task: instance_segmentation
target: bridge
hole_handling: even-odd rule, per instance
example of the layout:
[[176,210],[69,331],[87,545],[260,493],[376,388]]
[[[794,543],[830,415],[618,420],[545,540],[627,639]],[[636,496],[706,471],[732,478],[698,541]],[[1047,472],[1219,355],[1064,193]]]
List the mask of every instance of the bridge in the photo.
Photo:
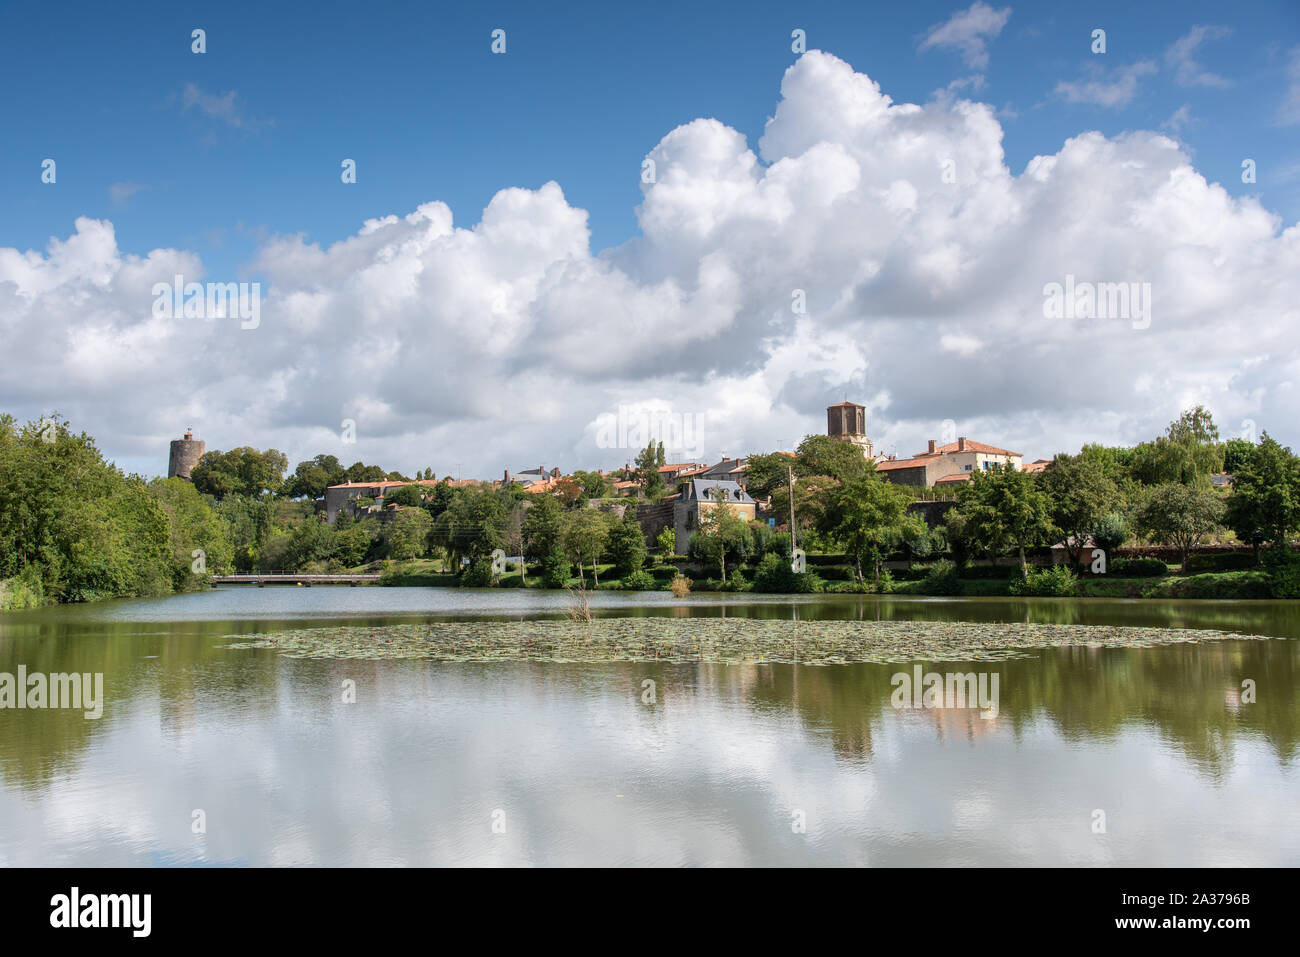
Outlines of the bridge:
[[279,570],[219,576],[214,576],[213,585],[231,584],[254,585],[261,587],[268,585],[299,585],[309,587],[313,585],[348,585],[352,586],[380,581],[380,573],[337,574],[320,574]]

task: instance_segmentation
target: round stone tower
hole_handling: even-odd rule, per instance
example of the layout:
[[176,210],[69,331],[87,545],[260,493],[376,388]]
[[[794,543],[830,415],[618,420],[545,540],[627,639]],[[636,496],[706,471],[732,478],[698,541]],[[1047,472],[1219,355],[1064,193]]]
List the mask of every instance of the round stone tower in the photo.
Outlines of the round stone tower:
[[169,478],[177,477],[189,480],[193,469],[198,463],[205,451],[205,442],[193,439],[192,431],[187,431],[182,439],[172,440],[170,444],[170,453],[168,474]]

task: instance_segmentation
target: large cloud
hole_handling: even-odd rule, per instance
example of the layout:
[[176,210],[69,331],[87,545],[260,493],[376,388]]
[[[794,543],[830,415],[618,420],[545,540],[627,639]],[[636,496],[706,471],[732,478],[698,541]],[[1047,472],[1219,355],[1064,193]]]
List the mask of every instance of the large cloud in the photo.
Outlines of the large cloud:
[[[248,269],[265,282],[260,326],[244,331],[232,320],[154,318],[151,288],[177,274],[205,281],[200,261],[183,249],[124,255],[108,222],[78,219],[73,235],[41,252],[0,249],[0,406],[30,417],[57,407],[124,463],[161,469],[167,439],[193,424],[212,447],[275,444],[295,459],[322,451],[403,468],[487,475],[540,463],[566,468],[622,464],[635,450],[598,448],[596,420],[626,404],[703,417],[705,456],[762,450],[823,428],[822,405],[847,397],[870,404],[870,433],[879,446],[907,454],[953,419],[959,432],[1042,457],[1090,441],[1132,441],[1152,434],[1190,402],[1208,403],[1228,430],[1247,419],[1295,444],[1300,286],[1300,233],[1250,199],[1236,199],[1198,173],[1178,143],[1155,132],[1112,137],[1084,131],[1017,173],[1005,166],[1000,126],[991,107],[944,93],[925,105],[895,104],[872,80],[832,56],[813,51],[790,66],[756,155],[739,133],[715,120],[697,120],[669,132],[649,154],[655,173],[638,210],[640,237],[593,255],[584,211],[568,204],[559,185],[500,191],[473,228],[458,228],[442,202],[367,222],[356,235],[324,248],[292,235],[267,242]],[[1120,319],[1045,319],[1043,288],[1068,276],[1082,282],[1150,282],[1154,305],[1148,327]],[[357,446],[341,444],[343,419],[356,420]]]

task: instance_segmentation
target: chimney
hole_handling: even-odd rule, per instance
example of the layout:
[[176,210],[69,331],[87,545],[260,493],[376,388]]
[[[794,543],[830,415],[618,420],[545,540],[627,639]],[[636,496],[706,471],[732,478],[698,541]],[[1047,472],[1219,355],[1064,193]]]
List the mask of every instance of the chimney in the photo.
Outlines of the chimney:
[[958,452],[965,452],[967,449],[967,437],[958,437]]
[[503,485],[509,484],[510,480],[510,474],[508,468],[503,471]]
[[932,439],[928,441],[928,453],[932,454],[936,453],[937,441]]

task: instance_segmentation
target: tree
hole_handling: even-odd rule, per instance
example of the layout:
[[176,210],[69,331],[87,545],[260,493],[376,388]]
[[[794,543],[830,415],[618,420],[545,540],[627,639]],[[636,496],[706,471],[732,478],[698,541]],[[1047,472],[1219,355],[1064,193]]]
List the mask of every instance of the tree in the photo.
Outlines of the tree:
[[229,495],[245,495],[255,497],[278,491],[283,486],[283,476],[287,466],[287,456],[275,449],[261,451],[245,446],[227,452],[215,451],[205,453],[191,472],[191,481],[200,492],[222,499]]
[[1129,537],[1128,525],[1121,513],[1117,512],[1109,512],[1099,518],[1097,522],[1090,531],[1094,545],[1102,550],[1109,556],[1125,543]]
[[663,556],[669,556],[675,554],[676,546],[676,538],[674,529],[671,527],[665,527],[655,539],[655,545],[659,554]]
[[425,510],[417,508],[400,508],[395,518],[386,526],[385,535],[389,556],[397,560],[406,560],[418,558],[426,554],[433,521]]
[[1238,465],[1234,475],[1232,491],[1227,503],[1226,522],[1242,541],[1252,543],[1258,560],[1258,546],[1266,541],[1276,548],[1285,547],[1290,537],[1300,526],[1300,461],[1288,447],[1283,447],[1265,432],[1260,441]]
[[698,528],[693,537],[693,542],[707,559],[720,565],[722,582],[727,582],[727,555],[742,559],[747,556],[752,546],[752,541],[747,522],[728,505],[722,504],[700,509]]
[[318,455],[311,459],[300,462],[281,490],[283,495],[290,498],[307,497],[316,499],[324,496],[326,488],[346,482],[346,472],[334,455]]
[[1041,486],[1050,498],[1049,515],[1054,525],[1062,531],[1067,552],[1072,564],[1078,566],[1085,539],[1096,527],[1102,518],[1118,504],[1119,494],[1116,484],[1107,474],[1104,464],[1095,457],[1058,454],[1041,475]]
[[794,465],[795,459],[790,455],[778,452],[747,456],[745,466],[746,490],[750,496],[756,499],[765,499],[772,495],[774,491],[787,485],[788,469]]
[[865,581],[862,568],[863,558],[867,559],[871,567],[874,581],[878,584],[880,566],[889,553],[908,538],[923,535],[926,531],[924,521],[917,516],[909,516],[906,510],[912,496],[904,489],[869,474],[848,482],[840,487],[834,512],[838,520],[830,532],[845,545],[846,553],[853,557],[859,582]]
[[811,435],[805,437],[796,449],[794,471],[797,476],[829,476],[841,483],[852,481],[874,470],[874,464],[865,457],[862,449],[855,445],[827,435]]
[[1059,532],[1050,522],[1048,497],[1037,485],[1032,475],[1019,470],[1008,462],[984,471],[974,472],[971,479],[959,490],[957,508],[962,517],[961,532],[975,547],[995,555],[1017,552],[1022,576],[1028,578],[1026,549],[1045,544]]
[[188,481],[178,478],[158,478],[149,484],[149,492],[167,514],[172,557],[172,585],[178,591],[195,590],[209,583],[215,572],[228,570],[233,565],[233,551],[223,523],[204,497]]
[[384,496],[385,505],[392,505],[417,507],[423,504],[423,489],[420,485],[411,484],[393,488],[386,492]]
[[656,444],[652,439],[635,459],[636,472],[645,498],[656,502],[663,494],[665,489],[662,474],[657,470],[666,464],[664,448],[662,442]]
[[1180,552],[1183,575],[1187,573],[1187,562],[1190,552],[1218,529],[1224,513],[1224,503],[1214,492],[1177,483],[1165,483],[1155,488],[1135,516],[1135,525],[1140,532],[1160,542],[1177,548]]
[[1256,446],[1246,439],[1240,438],[1233,438],[1224,443],[1224,455],[1223,468],[1226,473],[1234,474],[1250,456]]
[[613,523],[610,529],[606,550],[609,558],[615,565],[619,577],[626,577],[642,567],[648,553],[644,535],[637,519],[635,507],[628,507],[621,520]]
[[568,514],[563,535],[564,548],[570,553],[575,555],[580,575],[585,585],[585,577],[582,570],[584,560],[590,559],[592,567],[594,584],[599,587],[597,562],[605,547],[610,531],[610,523],[606,514],[596,509],[584,508]]
[[572,479],[581,487],[585,497],[597,499],[615,496],[614,483],[606,476],[599,472],[576,470],[572,475]]
[[522,527],[524,542],[524,556],[534,561],[542,561],[556,548],[562,544],[563,532],[563,509],[554,495],[540,494],[533,497],[531,503],[527,507]]
[[1134,447],[1130,471],[1139,482],[1148,486],[1176,483],[1209,488],[1209,476],[1223,469],[1224,451],[1218,440],[1218,431],[1209,412],[1198,406],[1185,412],[1167,428],[1166,435]]

